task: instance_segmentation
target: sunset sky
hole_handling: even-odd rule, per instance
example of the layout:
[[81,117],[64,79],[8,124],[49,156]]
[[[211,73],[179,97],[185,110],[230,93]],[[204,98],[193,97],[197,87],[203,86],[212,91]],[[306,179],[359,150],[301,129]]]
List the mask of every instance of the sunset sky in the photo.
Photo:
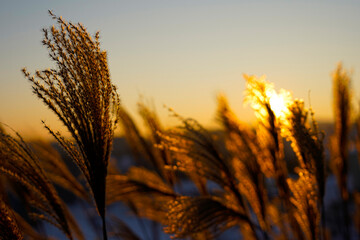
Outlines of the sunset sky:
[[40,121],[44,120],[55,129],[60,129],[61,125],[53,113],[49,110],[32,94],[30,85],[20,72],[21,68],[26,67],[32,73],[53,66],[47,54],[47,50],[41,45],[42,35],[41,29],[56,24],[47,14],[48,9],[70,21],[83,23],[91,34],[100,31],[102,49],[107,50],[113,83],[117,86],[122,103],[132,114],[136,115],[136,103],[141,96],[153,104],[161,119],[168,127],[176,123],[163,106],[165,104],[183,116],[195,118],[207,126],[214,126],[217,94],[224,93],[240,119],[251,122],[254,118],[251,109],[243,106],[245,83],[243,74],[266,75],[268,80],[274,83],[276,89],[284,88],[291,91],[295,97],[304,99],[309,107],[309,91],[312,106],[317,120],[332,120],[332,99],[331,74],[340,60],[345,67],[353,71],[352,84],[355,98],[360,99],[360,1],[339,0],[333,1],[252,1],[248,0],[234,1],[207,0],[119,1],[33,1],[1,1],[0,9],[0,120],[26,136],[41,135],[45,134]]

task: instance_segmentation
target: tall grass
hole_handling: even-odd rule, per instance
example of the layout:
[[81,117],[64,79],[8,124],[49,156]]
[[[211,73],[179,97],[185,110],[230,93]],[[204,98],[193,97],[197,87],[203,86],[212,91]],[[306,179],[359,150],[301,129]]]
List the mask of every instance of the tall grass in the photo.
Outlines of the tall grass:
[[35,76],[31,76],[24,68],[23,72],[26,78],[31,82],[34,92],[58,117],[67,128],[75,141],[76,146],[66,139],[46,126],[49,131],[68,153],[84,175],[90,186],[98,211],[103,223],[103,238],[107,239],[105,216],[105,202],[107,167],[111,152],[114,130],[116,123],[119,100],[115,87],[111,84],[106,53],[100,49],[99,32],[92,38],[83,25],[68,23],[50,12],[51,16],[58,22],[59,30],[53,26],[50,30],[43,29],[44,35],[43,44],[48,48],[50,57],[56,64],[57,68],[41,71],[37,71]]
[[0,209],[1,217],[0,221],[1,233],[1,239],[7,240],[16,239],[23,239],[23,236],[20,230],[16,221],[13,213],[12,212],[2,199],[0,197]]
[[342,205],[345,224],[344,237],[349,239],[349,227],[348,204],[349,197],[348,186],[348,164],[349,138],[351,110],[350,75],[343,69],[340,63],[333,74],[333,88],[335,124],[335,133],[331,140],[332,164],[333,171],[336,176],[341,195],[343,201]]
[[38,158],[19,135],[17,139],[9,135],[4,130],[0,130],[0,171],[7,176],[23,185],[28,191],[25,196],[27,201],[35,211],[30,212],[33,217],[47,221],[62,230],[69,239],[73,239],[72,231],[77,235],[78,239],[83,239],[82,233],[64,203],[60,198],[52,184],[41,167],[40,162]]
[[[80,177],[73,173],[60,153],[51,144],[44,142],[26,143],[17,132],[9,134],[1,126],[0,131],[0,239],[49,239],[38,225],[45,220],[59,228],[67,239],[84,239],[83,234],[62,198],[61,190],[69,191],[77,202],[94,202],[101,221],[90,221],[94,229],[101,229],[103,239],[110,237],[114,239],[159,239],[164,235],[174,238],[201,239],[216,239],[231,233],[231,238],[258,239],[328,239],[332,233],[336,237],[335,226],[328,221],[335,209],[325,203],[327,176],[334,173],[337,179],[341,200],[343,223],[342,237],[349,240],[354,235],[353,228],[359,225],[359,188],[351,192],[347,183],[350,139],[351,113],[350,75],[339,65],[333,74],[335,127],[330,146],[332,172],[326,172],[329,168],[324,133],[320,131],[312,109],[307,109],[303,100],[295,99],[285,90],[276,93],[274,86],[263,77],[243,75],[246,81],[245,101],[253,108],[257,118],[256,126],[245,123],[235,115],[224,95],[218,97],[217,118],[222,130],[210,131],[193,119],[182,117],[170,108],[169,113],[179,121],[179,127],[165,129],[155,111],[141,101],[138,106],[138,112],[148,133],[144,133],[120,102],[115,86],[111,82],[107,61],[106,52],[100,49],[99,32],[92,38],[83,25],[68,22],[50,12],[50,16],[57,22],[57,27],[43,30],[44,36],[43,44],[48,48],[50,58],[55,62],[56,68],[36,72],[34,76],[24,69],[24,75],[30,81],[34,94],[54,112],[71,134],[70,140],[44,123],[45,127],[80,171]],[[118,124],[122,128],[134,164],[127,169],[118,168],[119,159],[110,159],[115,128]],[[119,204],[125,206],[137,220],[140,230],[135,230],[126,218],[111,212],[109,218],[106,209]],[[296,160],[295,164],[290,165],[285,149],[288,142]],[[360,117],[356,119],[357,133],[357,146],[360,146]],[[350,209],[357,207],[357,212],[352,215]],[[25,212],[14,202],[21,202]]]

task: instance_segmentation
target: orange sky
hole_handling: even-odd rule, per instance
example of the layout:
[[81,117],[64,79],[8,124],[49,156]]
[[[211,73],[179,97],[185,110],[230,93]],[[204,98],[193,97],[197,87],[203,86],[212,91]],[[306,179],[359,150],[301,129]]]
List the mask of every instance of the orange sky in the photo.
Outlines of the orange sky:
[[268,80],[274,83],[277,90],[283,88],[291,91],[295,97],[302,98],[309,104],[308,97],[310,92],[311,103],[318,120],[328,120],[332,119],[331,94],[331,72],[335,69],[337,62],[342,61],[345,67],[353,70],[353,84],[354,96],[359,100],[360,92],[360,3],[356,1],[264,1],[218,1],[213,0],[185,1],[100,1],[47,1],[9,1],[0,7],[0,71],[0,120],[26,136],[45,135],[40,120],[44,120],[55,129],[61,128],[53,113],[44,106],[31,92],[30,85],[21,74],[20,69],[25,66],[31,72],[53,66],[41,44],[41,28],[54,24],[46,11],[51,8],[56,14],[61,15],[67,20],[84,23],[90,32],[100,31],[102,48],[108,51],[110,70],[114,84],[117,85],[122,104],[135,115],[136,111],[136,103],[141,95],[153,102],[158,113],[167,126],[176,123],[163,107],[164,103],[183,116],[196,118],[205,125],[214,125],[216,105],[216,95],[221,92],[228,96],[230,103],[241,120],[250,121],[254,118],[249,107],[243,109],[243,95],[245,84],[242,74],[267,75]]

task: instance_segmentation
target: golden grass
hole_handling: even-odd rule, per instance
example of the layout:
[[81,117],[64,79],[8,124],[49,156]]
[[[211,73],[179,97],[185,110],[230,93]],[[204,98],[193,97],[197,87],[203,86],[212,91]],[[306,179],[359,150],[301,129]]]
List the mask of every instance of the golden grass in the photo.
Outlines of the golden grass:
[[83,25],[69,23],[49,12],[51,16],[58,22],[59,29],[53,26],[50,30],[44,29],[43,45],[48,48],[50,57],[55,63],[58,69],[50,69],[42,71],[37,71],[35,76],[31,76],[24,68],[23,72],[26,78],[31,82],[34,92],[58,117],[67,128],[75,141],[76,146],[62,137],[60,133],[56,133],[46,126],[49,131],[68,153],[84,175],[91,189],[99,214],[102,218],[104,231],[104,239],[106,239],[105,208],[105,200],[107,167],[111,151],[114,131],[117,119],[117,109],[119,101],[115,86],[111,84],[106,52],[100,49],[99,32],[92,38]]
[[[105,50],[100,50],[99,33],[92,38],[83,25],[69,23],[49,12],[58,25],[45,31],[43,43],[48,49],[50,57],[56,64],[56,68],[36,72],[34,77],[24,69],[24,75],[31,83],[34,94],[50,108],[71,133],[73,139],[67,139],[44,123],[45,127],[81,171],[81,176],[74,176],[65,163],[62,155],[47,142],[26,143],[19,134],[8,134],[0,125],[0,208],[0,239],[47,238],[28,218],[29,214],[39,222],[46,220],[60,229],[68,239],[84,239],[83,234],[58,193],[58,189],[65,189],[73,194],[78,202],[94,202],[102,222],[93,222],[93,228],[102,230],[103,240],[108,238],[107,224],[112,229],[109,233],[112,238],[129,239],[142,239],[141,235],[124,221],[124,216],[113,216],[107,220],[106,206],[123,203],[136,218],[146,239],[158,239],[157,226],[162,226],[163,233],[175,238],[200,239],[215,239],[230,228],[237,229],[237,233],[245,239],[327,239],[333,229],[327,223],[326,212],[333,209],[324,205],[327,175],[332,173],[336,175],[342,201],[343,226],[342,237],[350,239],[352,226],[359,227],[360,201],[359,192],[351,192],[347,184],[351,118],[350,75],[339,65],[333,76],[335,124],[335,132],[331,139],[331,149],[332,172],[327,173],[328,165],[325,154],[324,134],[319,130],[312,110],[306,109],[303,100],[293,99],[289,91],[276,92],[273,84],[261,77],[243,75],[246,81],[245,101],[255,110],[258,121],[256,127],[243,122],[233,113],[225,96],[218,96],[217,116],[222,131],[214,132],[206,129],[194,119],[182,117],[169,108],[170,113],[180,121],[180,127],[165,129],[154,111],[141,101],[137,107],[149,134],[144,135],[119,100],[115,86],[111,83]],[[114,131],[117,124],[122,127],[135,164],[126,172],[109,163],[112,148]],[[290,141],[297,162],[295,167],[288,164],[284,149],[284,140]],[[28,213],[22,216],[8,199],[15,199],[22,201]],[[360,117],[356,117],[358,155],[360,151]],[[189,181],[197,188],[189,193],[184,184]],[[145,226],[144,219],[150,220],[154,230],[149,234],[149,228]],[[349,208],[351,204],[358,209],[352,216]]]
[[62,230],[69,239],[73,239],[72,230],[77,235],[78,239],[83,239],[81,231],[72,217],[66,206],[57,193],[54,187],[41,167],[40,162],[38,158],[19,135],[17,139],[9,135],[4,130],[0,130],[0,172],[6,175],[13,180],[21,184],[28,189],[26,196],[27,202],[37,211],[32,211],[31,215],[36,218],[47,221]]
[[19,228],[16,220],[13,213],[1,198],[0,199],[0,211],[1,215],[0,222],[1,235],[1,239],[6,240],[19,239],[23,239],[23,236]]

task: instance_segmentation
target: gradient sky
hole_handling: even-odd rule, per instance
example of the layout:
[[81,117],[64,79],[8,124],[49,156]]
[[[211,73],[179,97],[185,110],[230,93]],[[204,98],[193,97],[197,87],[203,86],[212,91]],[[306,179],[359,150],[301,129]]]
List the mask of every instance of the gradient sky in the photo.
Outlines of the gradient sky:
[[102,49],[108,51],[110,70],[113,82],[117,86],[122,102],[131,113],[136,114],[136,103],[141,95],[153,103],[165,125],[171,125],[175,123],[163,107],[164,103],[185,117],[191,116],[207,126],[215,123],[216,95],[221,92],[226,94],[232,107],[241,119],[250,122],[254,117],[249,107],[243,108],[243,95],[245,84],[242,74],[267,75],[268,80],[275,84],[276,89],[284,88],[291,91],[295,97],[303,98],[308,105],[309,92],[316,118],[322,120],[332,119],[331,74],[338,62],[342,61],[345,67],[353,71],[352,83],[355,97],[360,98],[360,1],[339,0],[335,1],[252,1],[248,0],[234,1],[217,0],[109,1],[0,1],[0,120],[25,135],[42,135],[44,131],[40,121],[44,120],[55,129],[60,129],[60,124],[52,113],[32,94],[30,85],[19,70],[25,66],[31,72],[53,66],[47,54],[47,50],[41,45],[42,36],[41,29],[55,24],[46,11],[50,9],[67,20],[83,23],[92,34],[100,30]]

